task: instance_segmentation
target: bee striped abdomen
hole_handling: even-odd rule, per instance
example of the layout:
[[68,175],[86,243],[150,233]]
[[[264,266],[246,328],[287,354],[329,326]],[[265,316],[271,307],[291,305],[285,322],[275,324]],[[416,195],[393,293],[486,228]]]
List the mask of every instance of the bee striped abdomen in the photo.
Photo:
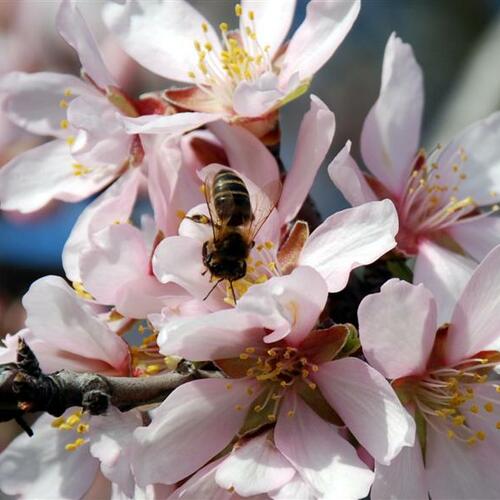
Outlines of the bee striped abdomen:
[[234,227],[249,223],[252,219],[252,209],[248,191],[242,179],[236,174],[228,170],[221,170],[214,177],[212,188],[213,203],[219,219],[225,222],[227,226],[232,226]]

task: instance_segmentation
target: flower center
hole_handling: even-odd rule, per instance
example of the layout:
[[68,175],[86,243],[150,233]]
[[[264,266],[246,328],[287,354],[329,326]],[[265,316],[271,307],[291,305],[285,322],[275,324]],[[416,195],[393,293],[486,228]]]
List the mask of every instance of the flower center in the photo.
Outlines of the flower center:
[[440,165],[435,159],[442,148],[439,144],[428,156],[424,150],[420,151],[415,160],[400,207],[400,214],[403,221],[416,232],[422,234],[446,228],[461,218],[471,213],[477,206],[471,196],[457,196],[460,190],[460,185],[467,177],[464,167],[468,157],[462,147],[449,160],[446,165]]
[[240,354],[239,359],[247,364],[246,376],[257,381],[258,387],[249,389],[250,396],[256,389],[261,392],[253,407],[255,413],[267,412],[267,420],[271,422],[276,421],[280,402],[284,395],[285,391],[289,390],[297,381],[302,381],[312,390],[316,390],[316,384],[309,378],[311,373],[317,372],[319,368],[316,364],[312,363],[296,347],[275,347],[268,349],[262,348],[248,347]]
[[495,384],[488,380],[490,370],[499,363],[483,358],[472,358],[449,368],[443,368],[432,371],[422,379],[405,381],[405,388],[409,390],[410,396],[422,416],[430,427],[439,432],[445,433],[449,439],[455,439],[472,445],[487,438],[487,432],[492,427],[500,431],[500,421],[497,415],[497,406],[500,402],[497,398],[500,391],[500,386]]
[[244,14],[241,5],[237,4],[234,9],[237,17],[246,17],[247,23],[242,31],[229,32],[227,22],[220,23],[219,27],[221,35],[222,49],[217,55],[211,42],[208,37],[208,25],[203,22],[201,26],[203,40],[194,40],[194,47],[198,56],[198,74],[192,70],[188,72],[188,76],[193,80],[202,91],[229,104],[232,100],[232,93],[240,81],[255,81],[264,71],[272,71],[272,66],[269,54],[269,46],[262,47],[257,40],[255,21],[255,13],[251,10]]
[[74,436],[74,440],[65,445],[65,450],[71,452],[75,451],[83,445],[88,443],[90,440],[83,437],[88,432],[90,427],[87,421],[87,416],[81,408],[66,418],[62,416],[54,419],[51,423],[52,427],[62,431],[76,433]]

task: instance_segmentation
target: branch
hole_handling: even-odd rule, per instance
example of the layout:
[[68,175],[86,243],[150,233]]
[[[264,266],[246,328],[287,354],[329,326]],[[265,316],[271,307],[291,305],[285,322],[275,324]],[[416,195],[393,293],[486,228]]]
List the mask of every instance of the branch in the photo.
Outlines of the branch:
[[79,373],[69,370],[63,370],[50,374],[42,374],[37,358],[22,338],[19,342],[17,362],[0,366],[0,421],[15,419],[30,436],[32,431],[22,418],[24,414],[43,411],[58,417],[67,409],[74,406],[80,406],[92,415],[104,414],[111,404],[123,411],[147,404],[161,402],[175,389],[181,385],[194,379],[203,378],[221,377],[220,372],[200,370],[188,361],[181,361],[176,371],[145,378],[123,377],[110,377],[93,373]]

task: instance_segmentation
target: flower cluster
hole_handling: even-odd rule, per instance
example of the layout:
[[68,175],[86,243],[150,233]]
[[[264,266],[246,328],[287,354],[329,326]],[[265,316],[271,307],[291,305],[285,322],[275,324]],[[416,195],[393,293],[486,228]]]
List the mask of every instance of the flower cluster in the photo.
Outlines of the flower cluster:
[[[34,436],[19,435],[0,455],[0,490],[24,498],[292,499],[365,498],[495,499],[500,487],[496,469],[500,455],[500,384],[496,384],[500,355],[500,226],[494,213],[500,200],[500,113],[470,125],[448,145],[419,150],[424,78],[410,46],[393,34],[386,44],[379,96],[365,120],[359,143],[368,172],[359,169],[347,143],[327,168],[332,180],[352,206],[319,221],[304,210],[313,181],[332,143],[336,125],[334,113],[314,94],[299,127],[292,164],[284,168],[279,157],[279,108],[308,91],[312,77],[336,51],[358,17],[360,0],[310,0],[304,21],[285,43],[295,10],[295,0],[243,1],[235,6],[237,29],[222,21],[216,30],[187,0],[128,0],[105,5],[103,19],[129,56],[154,73],[190,85],[131,96],[123,90],[107,68],[94,38],[73,0],[62,0],[57,17],[57,30],[80,57],[82,77],[53,73],[11,73],[0,80],[2,113],[19,127],[54,139],[18,155],[0,169],[0,209],[32,213],[54,199],[73,203],[97,194],[80,215],[63,249],[64,277],[48,276],[34,282],[22,301],[27,314],[25,329],[7,336],[0,350],[1,363],[14,363],[19,338],[31,348],[45,374],[61,370],[157,381],[186,361],[206,376],[190,379],[162,398],[118,408],[111,406],[102,415],[73,405],[57,416],[43,414],[33,425]],[[147,198],[151,212],[137,217],[138,198]],[[384,277],[374,289],[366,284],[373,275]],[[347,323],[342,312],[347,306],[357,323]]]

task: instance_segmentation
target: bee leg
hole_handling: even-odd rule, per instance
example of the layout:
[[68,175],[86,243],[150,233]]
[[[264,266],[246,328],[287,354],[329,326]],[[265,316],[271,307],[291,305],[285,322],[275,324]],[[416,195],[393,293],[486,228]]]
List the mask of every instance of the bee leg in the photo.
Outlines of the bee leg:
[[205,275],[208,271],[208,269],[205,269],[201,274],[202,276],[206,276]]
[[220,283],[225,279],[223,278],[222,278],[218,280],[214,285],[203,299],[204,300],[206,300],[217,286]]

